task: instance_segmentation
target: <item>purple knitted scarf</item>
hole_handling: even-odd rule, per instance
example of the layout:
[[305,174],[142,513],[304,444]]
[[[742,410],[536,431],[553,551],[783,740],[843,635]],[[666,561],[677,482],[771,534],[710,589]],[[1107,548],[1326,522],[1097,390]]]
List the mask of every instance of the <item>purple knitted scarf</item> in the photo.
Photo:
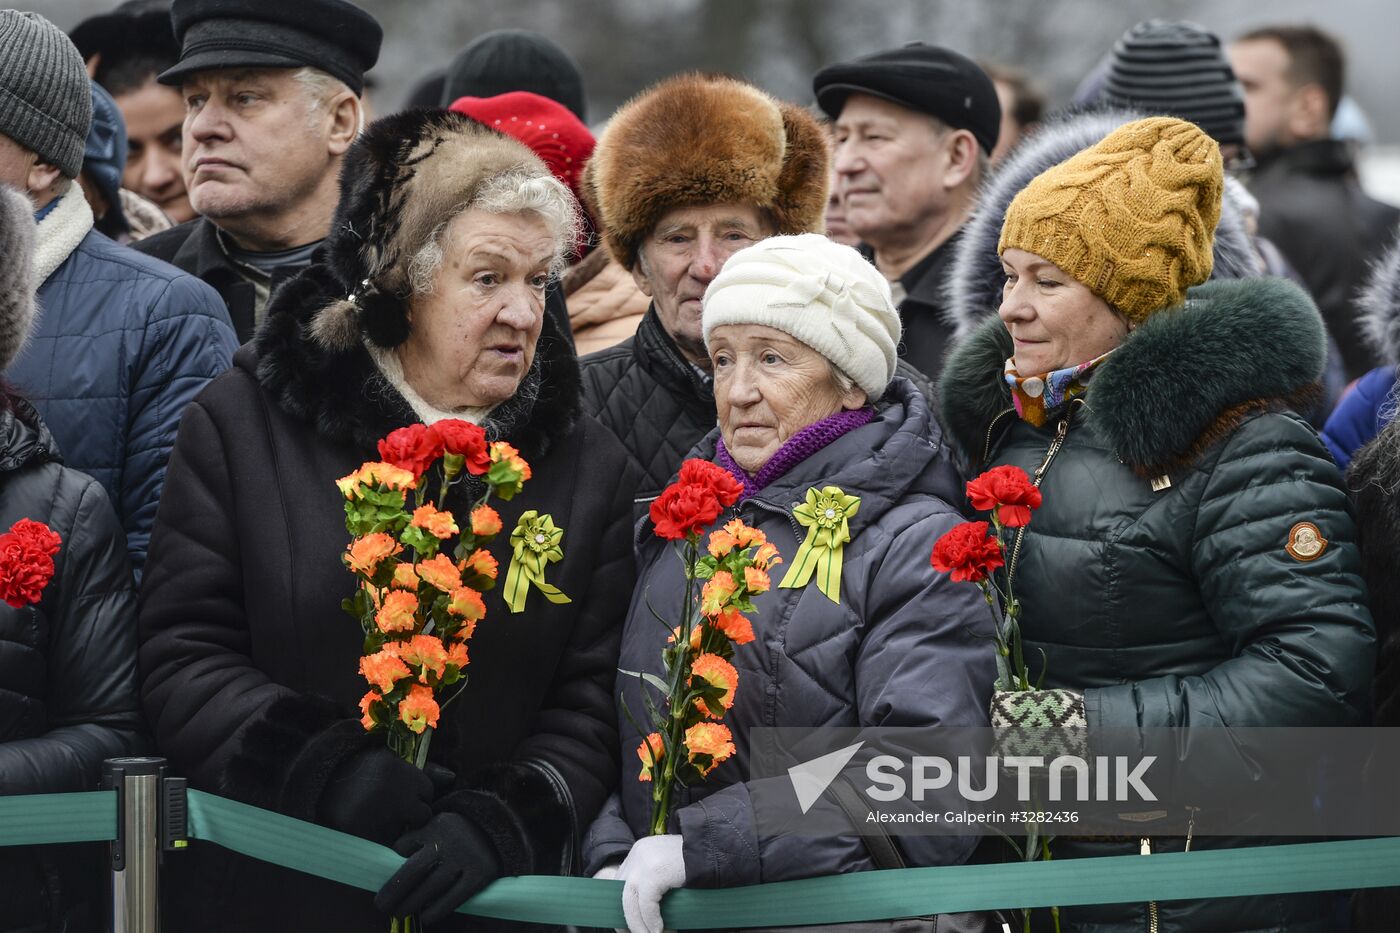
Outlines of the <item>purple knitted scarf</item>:
[[868,406],[855,410],[844,410],[806,427],[788,439],[759,471],[752,477],[733,460],[721,439],[717,441],[715,463],[728,471],[744,486],[740,501],[750,498],[810,456],[849,432],[870,423],[874,416],[874,410]]

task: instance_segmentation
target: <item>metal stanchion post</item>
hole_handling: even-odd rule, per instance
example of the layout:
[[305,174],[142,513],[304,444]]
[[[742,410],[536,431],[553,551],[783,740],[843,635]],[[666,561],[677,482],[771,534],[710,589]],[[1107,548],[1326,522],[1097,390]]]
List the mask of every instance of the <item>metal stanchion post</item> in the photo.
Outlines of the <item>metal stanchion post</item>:
[[111,847],[112,889],[112,933],[159,933],[159,869],[162,828],[163,775],[166,761],[162,758],[138,757],[111,759],[104,762],[104,785],[117,791],[117,833]]

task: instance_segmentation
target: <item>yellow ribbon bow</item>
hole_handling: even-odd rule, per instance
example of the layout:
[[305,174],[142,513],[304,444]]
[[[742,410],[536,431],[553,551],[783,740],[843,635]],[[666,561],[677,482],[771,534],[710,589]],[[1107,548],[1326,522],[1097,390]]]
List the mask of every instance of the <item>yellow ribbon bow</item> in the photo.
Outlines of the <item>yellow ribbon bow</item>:
[[544,571],[547,565],[563,558],[561,543],[564,531],[556,527],[550,514],[540,515],[536,510],[523,512],[510,536],[513,553],[504,584],[504,600],[511,613],[523,612],[531,583],[553,604],[569,604],[572,600],[556,587],[544,581]]
[[859,497],[846,495],[838,486],[826,486],[819,491],[815,486],[808,490],[805,502],[794,507],[793,514],[799,524],[808,529],[807,536],[794,557],[787,573],[779,584],[779,588],[803,588],[815,574],[818,589],[834,602],[839,602],[844,547],[851,539],[847,520],[857,513],[860,502]]

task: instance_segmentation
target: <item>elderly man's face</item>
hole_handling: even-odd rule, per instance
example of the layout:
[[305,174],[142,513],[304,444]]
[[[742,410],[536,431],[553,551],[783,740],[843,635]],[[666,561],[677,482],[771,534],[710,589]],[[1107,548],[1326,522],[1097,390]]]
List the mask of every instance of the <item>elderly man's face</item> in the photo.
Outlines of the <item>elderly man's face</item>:
[[127,126],[128,152],[122,186],[154,202],[178,224],[196,216],[187,195],[181,160],[184,105],[180,92],[150,79],[145,85],[114,98]]
[[661,323],[685,356],[698,366],[709,367],[701,327],[702,298],[706,289],[730,255],[772,234],[772,225],[756,206],[741,204],[724,204],[673,208],[662,216],[641,248],[639,261],[632,272],[639,288],[653,300]]
[[725,446],[736,463],[749,474],[756,474],[788,439],[804,428],[845,409],[855,409],[866,403],[865,395],[858,387],[844,392],[836,382],[829,361],[818,352],[785,333],[771,327],[749,324],[730,324],[713,328],[710,345],[718,421]]
[[184,100],[183,148],[184,172],[190,203],[197,212],[217,222],[264,214],[275,215],[295,212],[335,168],[338,155],[331,143],[336,128],[333,117],[297,79],[292,68],[200,71],[187,78],[180,89]]
[[852,94],[846,101],[835,124],[834,167],[847,222],[860,238],[880,250],[882,242],[906,236],[946,210],[949,198],[944,169],[948,165],[945,150],[953,133],[942,128],[933,118],[886,100],[862,94]]
[[452,221],[442,239],[444,258],[430,293],[413,297],[409,310],[410,336],[398,351],[407,381],[426,401],[445,411],[493,406],[512,397],[532,364],[543,321],[545,292],[557,246],[555,234],[538,214],[495,214],[471,208]]

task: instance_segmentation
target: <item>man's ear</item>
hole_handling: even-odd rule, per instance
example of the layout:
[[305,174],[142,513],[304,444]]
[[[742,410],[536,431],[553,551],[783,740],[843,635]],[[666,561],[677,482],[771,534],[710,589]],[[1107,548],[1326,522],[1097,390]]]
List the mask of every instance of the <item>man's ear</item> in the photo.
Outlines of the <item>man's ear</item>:
[[1328,94],[1319,84],[1311,83],[1295,89],[1289,114],[1288,127],[1291,134],[1297,139],[1305,141],[1327,137],[1331,119]]
[[26,188],[32,200],[41,208],[55,197],[61,194],[67,186],[62,184],[67,178],[57,166],[41,161],[36,161],[29,169],[26,182]]
[[973,175],[977,168],[979,147],[975,137],[967,130],[958,129],[949,131],[946,135],[944,150],[945,168],[943,184],[946,190],[953,190],[963,186]]
[[645,261],[639,249],[636,261],[629,271],[639,290],[649,298],[654,297],[652,287],[647,274]]
[[363,114],[363,102],[351,92],[347,90],[338,94],[328,102],[327,109],[330,125],[328,148],[331,154],[337,156],[344,154],[362,130]]

